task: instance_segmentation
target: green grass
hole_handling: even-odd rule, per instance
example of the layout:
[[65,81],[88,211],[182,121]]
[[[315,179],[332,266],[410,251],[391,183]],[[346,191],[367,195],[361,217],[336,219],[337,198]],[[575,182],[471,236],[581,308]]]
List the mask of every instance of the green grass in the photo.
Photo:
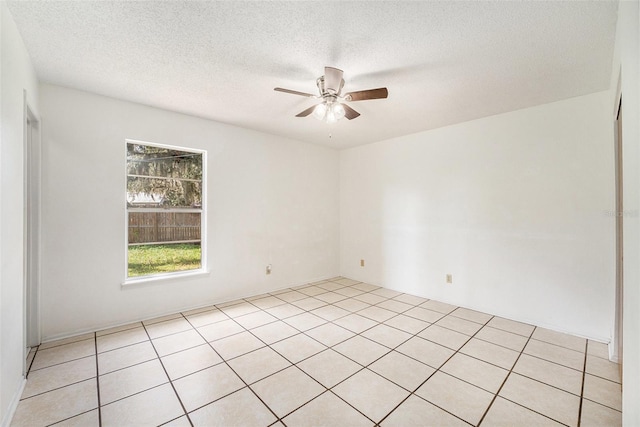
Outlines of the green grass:
[[201,249],[199,244],[173,244],[159,245],[143,245],[129,246],[128,251],[128,277],[134,277],[155,274],[198,269],[201,267]]

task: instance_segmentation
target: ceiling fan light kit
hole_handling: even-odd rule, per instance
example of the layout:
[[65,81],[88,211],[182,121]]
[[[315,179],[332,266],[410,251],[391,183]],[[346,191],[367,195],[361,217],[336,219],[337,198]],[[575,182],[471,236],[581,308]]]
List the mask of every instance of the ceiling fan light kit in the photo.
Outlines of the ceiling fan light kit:
[[342,104],[338,102],[334,101],[335,102],[327,103],[323,102],[315,107],[313,114],[314,117],[320,120],[324,120],[328,123],[334,123],[341,119],[345,116],[345,110]]
[[296,117],[305,117],[312,113],[317,119],[322,120],[328,123],[334,123],[346,116],[349,121],[361,115],[345,103],[364,100],[388,98],[388,88],[380,88],[347,93],[343,97],[341,93],[344,86],[343,71],[333,67],[325,67],[325,74],[317,79],[316,83],[319,91],[319,95],[314,95],[307,93],[277,87],[273,90],[301,96],[322,99],[322,102],[307,109],[296,115]]

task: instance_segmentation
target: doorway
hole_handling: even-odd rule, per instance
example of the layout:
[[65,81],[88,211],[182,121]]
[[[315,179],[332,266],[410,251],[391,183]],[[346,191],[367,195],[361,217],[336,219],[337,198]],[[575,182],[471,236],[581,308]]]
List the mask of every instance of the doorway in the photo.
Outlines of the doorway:
[[[24,151],[24,262],[24,301],[25,361],[30,349],[40,344],[39,294],[40,274],[40,190],[41,156],[40,144],[41,128],[40,121],[37,116],[27,103],[25,92]],[[25,365],[25,374],[28,367]]]

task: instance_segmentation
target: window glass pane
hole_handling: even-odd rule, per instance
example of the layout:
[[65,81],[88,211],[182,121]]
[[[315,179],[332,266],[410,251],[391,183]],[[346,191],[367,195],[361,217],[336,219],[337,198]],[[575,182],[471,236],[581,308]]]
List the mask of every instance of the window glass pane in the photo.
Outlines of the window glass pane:
[[169,211],[143,212],[138,212],[130,210],[128,216],[129,220],[128,239],[130,244],[157,243],[171,242],[176,243],[199,243],[201,238],[201,212],[173,212]]
[[202,200],[202,154],[145,145],[127,143],[127,201],[129,207],[201,208]]
[[134,277],[198,269],[202,268],[201,233],[202,214],[203,168],[203,154],[188,151],[142,144],[127,143],[128,273],[128,277]]
[[128,251],[128,277],[137,277],[141,276],[180,271],[192,270],[201,268],[201,248],[200,243],[185,243],[183,244],[159,244],[137,245],[130,245]]

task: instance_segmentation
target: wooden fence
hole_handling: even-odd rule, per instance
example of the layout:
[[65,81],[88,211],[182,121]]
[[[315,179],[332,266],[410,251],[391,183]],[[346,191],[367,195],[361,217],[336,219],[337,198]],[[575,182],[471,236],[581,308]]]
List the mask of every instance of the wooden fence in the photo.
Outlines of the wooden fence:
[[200,242],[201,236],[201,213],[169,212],[135,212],[129,211],[128,222],[128,242],[130,245],[160,243]]

